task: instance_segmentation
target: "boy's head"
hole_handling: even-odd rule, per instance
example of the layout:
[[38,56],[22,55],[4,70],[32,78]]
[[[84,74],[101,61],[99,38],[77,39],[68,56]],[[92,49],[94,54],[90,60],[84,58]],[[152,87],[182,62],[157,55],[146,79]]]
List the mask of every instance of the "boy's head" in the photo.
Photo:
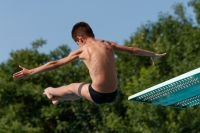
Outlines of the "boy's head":
[[93,32],[91,28],[87,23],[83,22],[78,22],[78,23],[74,25],[71,32],[72,36],[72,37],[76,43],[78,40],[79,42],[78,37],[82,37],[84,39],[88,39],[86,38],[90,37],[94,38],[95,37]]

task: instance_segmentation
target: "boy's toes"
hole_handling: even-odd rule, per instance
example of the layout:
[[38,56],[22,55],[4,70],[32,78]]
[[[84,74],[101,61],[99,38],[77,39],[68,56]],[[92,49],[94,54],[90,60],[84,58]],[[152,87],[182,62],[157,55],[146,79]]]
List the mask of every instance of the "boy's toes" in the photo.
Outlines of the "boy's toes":
[[51,88],[47,88],[45,89],[43,94],[45,94],[48,98],[49,99],[53,99],[54,97],[52,94],[51,96],[50,89]]
[[53,101],[52,99],[52,103],[55,105],[56,105],[60,102],[58,101]]
[[54,96],[52,100],[52,102],[54,105],[58,104],[61,99],[61,97],[55,96]]

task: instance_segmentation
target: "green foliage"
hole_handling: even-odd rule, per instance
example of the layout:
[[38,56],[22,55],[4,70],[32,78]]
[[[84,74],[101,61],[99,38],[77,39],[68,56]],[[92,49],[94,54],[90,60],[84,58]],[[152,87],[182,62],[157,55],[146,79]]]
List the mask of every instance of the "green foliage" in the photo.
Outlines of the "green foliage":
[[[56,87],[76,82],[91,82],[88,71],[85,65],[78,60],[52,71],[33,76],[23,80],[14,80],[12,77],[13,73],[19,71],[18,64],[29,68],[34,68],[52,60],[56,60],[65,57],[71,52],[67,45],[60,46],[47,54],[38,52],[38,48],[47,43],[44,39],[38,39],[32,43],[32,47],[11,52],[10,57],[6,62],[0,64],[0,132],[5,133],[10,133],[14,132],[18,133],[66,133],[133,133],[131,132],[144,133],[196,133],[200,132],[199,121],[199,115],[200,107],[196,106],[185,110],[181,110],[167,107],[163,107],[145,104],[131,102],[127,100],[128,96],[189,71],[199,67],[200,63],[199,59],[200,55],[200,41],[199,39],[200,31],[199,27],[195,25],[192,19],[186,16],[187,12],[181,3],[174,6],[174,15],[164,14],[160,14],[157,22],[148,22],[140,27],[138,29],[134,36],[130,37],[130,39],[125,41],[124,45],[129,46],[134,46],[159,53],[167,52],[167,55],[157,60],[154,67],[149,57],[141,57],[135,56],[125,53],[116,52],[116,58],[117,70],[119,81],[119,86],[117,99],[112,104],[98,105],[83,99],[71,102],[62,102],[55,106],[43,95],[43,90],[47,87],[51,86]],[[198,24],[200,21],[200,0],[193,0],[188,3],[194,10]]]
[[199,25],[200,23],[200,0],[191,0],[189,3],[189,5],[193,7],[194,9],[194,11],[196,15],[196,19]]
[[32,44],[31,44],[33,49],[36,49],[43,46],[45,43],[46,45],[46,40],[44,40],[41,38],[39,39],[35,40],[37,41],[32,42]]
[[[180,3],[174,7],[175,11],[175,15],[173,16],[166,14],[160,14],[158,21],[154,23],[150,22],[138,28],[138,32],[132,37],[131,36],[130,41],[126,41],[124,45],[130,46],[134,46],[153,51],[157,53],[162,53],[166,52],[168,54],[166,56],[158,60],[157,61],[155,66],[151,66],[149,58],[143,57],[138,58],[127,56],[122,53],[117,53],[118,75],[121,81],[119,86],[124,91],[125,98],[137,92],[141,91],[145,89],[189,71],[199,67],[200,65],[199,56],[200,58],[200,43],[199,39],[200,29],[194,25],[190,18],[185,17],[185,11],[184,7]],[[156,106],[143,104],[135,103],[124,101],[122,105],[126,107],[126,112],[125,117],[123,120],[128,122],[128,128],[130,128],[131,132],[152,133],[157,132],[163,133],[164,132],[176,133],[178,132],[182,133],[188,132],[199,132],[199,128],[196,124],[200,122],[198,117],[191,117],[191,114],[198,115],[197,111],[199,110],[199,107],[195,107],[185,110],[181,110],[170,108]],[[191,123],[186,124],[186,121],[191,121]]]

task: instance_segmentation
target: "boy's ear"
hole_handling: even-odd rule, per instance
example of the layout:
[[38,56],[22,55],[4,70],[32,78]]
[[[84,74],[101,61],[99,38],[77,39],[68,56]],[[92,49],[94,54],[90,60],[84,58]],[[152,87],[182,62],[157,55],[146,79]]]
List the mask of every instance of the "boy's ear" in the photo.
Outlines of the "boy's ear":
[[81,36],[77,36],[77,42],[83,42],[83,38]]

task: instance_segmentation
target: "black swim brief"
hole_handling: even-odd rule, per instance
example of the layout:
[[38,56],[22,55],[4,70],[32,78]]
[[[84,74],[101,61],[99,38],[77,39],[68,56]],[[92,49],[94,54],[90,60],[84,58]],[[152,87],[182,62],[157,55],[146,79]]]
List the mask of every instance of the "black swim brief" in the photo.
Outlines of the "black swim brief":
[[111,93],[102,93],[95,91],[92,87],[90,83],[88,90],[89,88],[89,92],[93,101],[97,104],[99,104],[110,103],[114,101],[117,95],[117,90]]

